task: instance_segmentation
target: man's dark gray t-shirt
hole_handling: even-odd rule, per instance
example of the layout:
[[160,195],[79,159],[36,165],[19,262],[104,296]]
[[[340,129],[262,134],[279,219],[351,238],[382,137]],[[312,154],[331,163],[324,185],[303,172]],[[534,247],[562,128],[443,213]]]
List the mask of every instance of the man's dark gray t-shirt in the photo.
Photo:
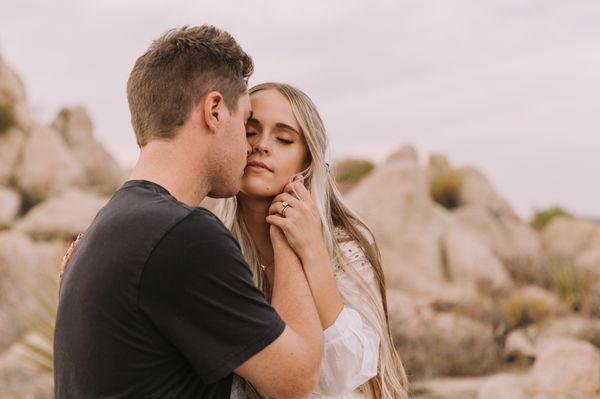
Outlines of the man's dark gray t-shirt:
[[57,398],[230,398],[233,370],[275,340],[284,330],[285,324],[254,284],[251,272],[241,253],[239,245],[218,218],[204,208],[188,206],[178,201],[159,185],[143,180],[133,180],[125,183],[98,214],[74,253],[62,281],[54,344],[55,370],[55,390]]

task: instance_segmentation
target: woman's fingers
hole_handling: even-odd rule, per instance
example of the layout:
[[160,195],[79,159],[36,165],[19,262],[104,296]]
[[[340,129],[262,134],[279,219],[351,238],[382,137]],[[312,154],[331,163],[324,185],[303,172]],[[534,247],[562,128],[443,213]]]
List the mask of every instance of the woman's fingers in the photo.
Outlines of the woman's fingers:
[[302,181],[292,182],[292,188],[299,199],[303,201],[308,203],[312,203],[312,198],[310,193]]
[[283,217],[276,214],[265,217],[268,224],[274,225],[280,228],[285,233],[287,229],[288,225],[287,224],[287,220]]
[[59,272],[59,278],[62,278],[63,275],[66,270],[66,269],[74,251],[79,243],[79,242],[83,236],[83,233],[79,233],[81,234],[78,234],[75,240],[71,243],[64,256],[63,257],[62,263]]
[[292,195],[288,193],[282,193],[278,195],[273,199],[272,203],[281,202],[279,203],[287,202],[291,207],[295,207],[297,208],[301,206],[301,201]]
[[284,202],[273,202],[269,209],[269,215],[275,214],[279,214],[285,217],[290,208],[294,208],[290,205],[284,206]]

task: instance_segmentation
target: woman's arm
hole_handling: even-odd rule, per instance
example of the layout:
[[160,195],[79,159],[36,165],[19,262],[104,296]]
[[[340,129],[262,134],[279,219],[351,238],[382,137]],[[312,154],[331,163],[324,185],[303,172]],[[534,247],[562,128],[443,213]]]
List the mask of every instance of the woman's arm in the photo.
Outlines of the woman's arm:
[[379,358],[380,332],[378,326],[377,306],[382,307],[381,297],[372,267],[355,241],[351,241],[340,244],[347,262],[347,267],[352,269],[363,279],[365,284],[360,284],[355,275],[343,270],[335,271],[337,285],[345,301],[343,310],[333,325],[324,331],[324,356],[322,361],[320,379],[315,392],[327,396],[334,396],[350,392],[377,375]]
[[273,397],[292,398],[306,397],[314,390],[319,378],[323,347],[323,334],[309,287],[302,269],[300,261],[293,250],[289,246],[283,234],[275,227],[271,227],[271,240],[274,250],[275,266],[272,304],[287,325],[283,333],[273,343],[234,371]]
[[343,300],[339,291],[333,271],[329,255],[326,252],[321,254],[316,253],[311,257],[307,259],[302,259],[302,264],[319,316],[323,330],[333,325],[336,320],[342,311],[344,306]]
[[330,396],[350,392],[377,374],[380,341],[378,331],[373,326],[378,325],[377,306],[382,306],[381,298],[376,295],[376,300],[372,302],[373,293],[378,292],[377,283],[371,266],[356,243],[351,242],[354,246],[352,256],[346,255],[348,266],[354,269],[367,283],[366,287],[344,271],[336,278],[324,243],[320,219],[308,192],[301,183],[295,183],[297,197],[291,195],[289,187],[286,187],[286,192],[275,198],[267,221],[282,228],[290,244],[299,256],[324,329],[324,354],[317,392]]
[[325,246],[322,230],[322,223],[318,212],[310,194],[301,181],[297,181],[287,185],[283,193],[274,198],[266,221],[281,228],[290,245],[299,257],[315,303],[323,329],[327,328],[333,324],[339,315],[343,307],[343,302],[336,283],[329,254]]

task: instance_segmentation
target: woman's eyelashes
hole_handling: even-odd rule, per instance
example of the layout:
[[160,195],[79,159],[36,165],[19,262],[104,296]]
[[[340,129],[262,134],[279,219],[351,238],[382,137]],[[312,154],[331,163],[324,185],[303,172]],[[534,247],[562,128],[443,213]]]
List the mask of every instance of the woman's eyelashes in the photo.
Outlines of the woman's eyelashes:
[[[282,137],[276,137],[277,140],[282,143],[287,145],[292,144],[295,142],[291,139],[289,139]],[[257,133],[253,131],[246,131],[246,134],[247,138],[252,137],[257,135]]]

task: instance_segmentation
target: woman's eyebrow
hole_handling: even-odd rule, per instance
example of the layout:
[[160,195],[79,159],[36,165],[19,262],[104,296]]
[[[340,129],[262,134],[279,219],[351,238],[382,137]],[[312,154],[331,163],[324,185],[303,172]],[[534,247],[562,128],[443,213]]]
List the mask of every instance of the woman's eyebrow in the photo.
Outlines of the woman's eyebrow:
[[252,118],[253,120],[253,112],[254,111],[250,110],[249,115],[246,122],[247,124]]
[[284,123],[278,122],[280,123],[276,123],[275,127],[279,129],[291,131],[291,132],[295,133],[300,136],[300,133],[294,128]]

